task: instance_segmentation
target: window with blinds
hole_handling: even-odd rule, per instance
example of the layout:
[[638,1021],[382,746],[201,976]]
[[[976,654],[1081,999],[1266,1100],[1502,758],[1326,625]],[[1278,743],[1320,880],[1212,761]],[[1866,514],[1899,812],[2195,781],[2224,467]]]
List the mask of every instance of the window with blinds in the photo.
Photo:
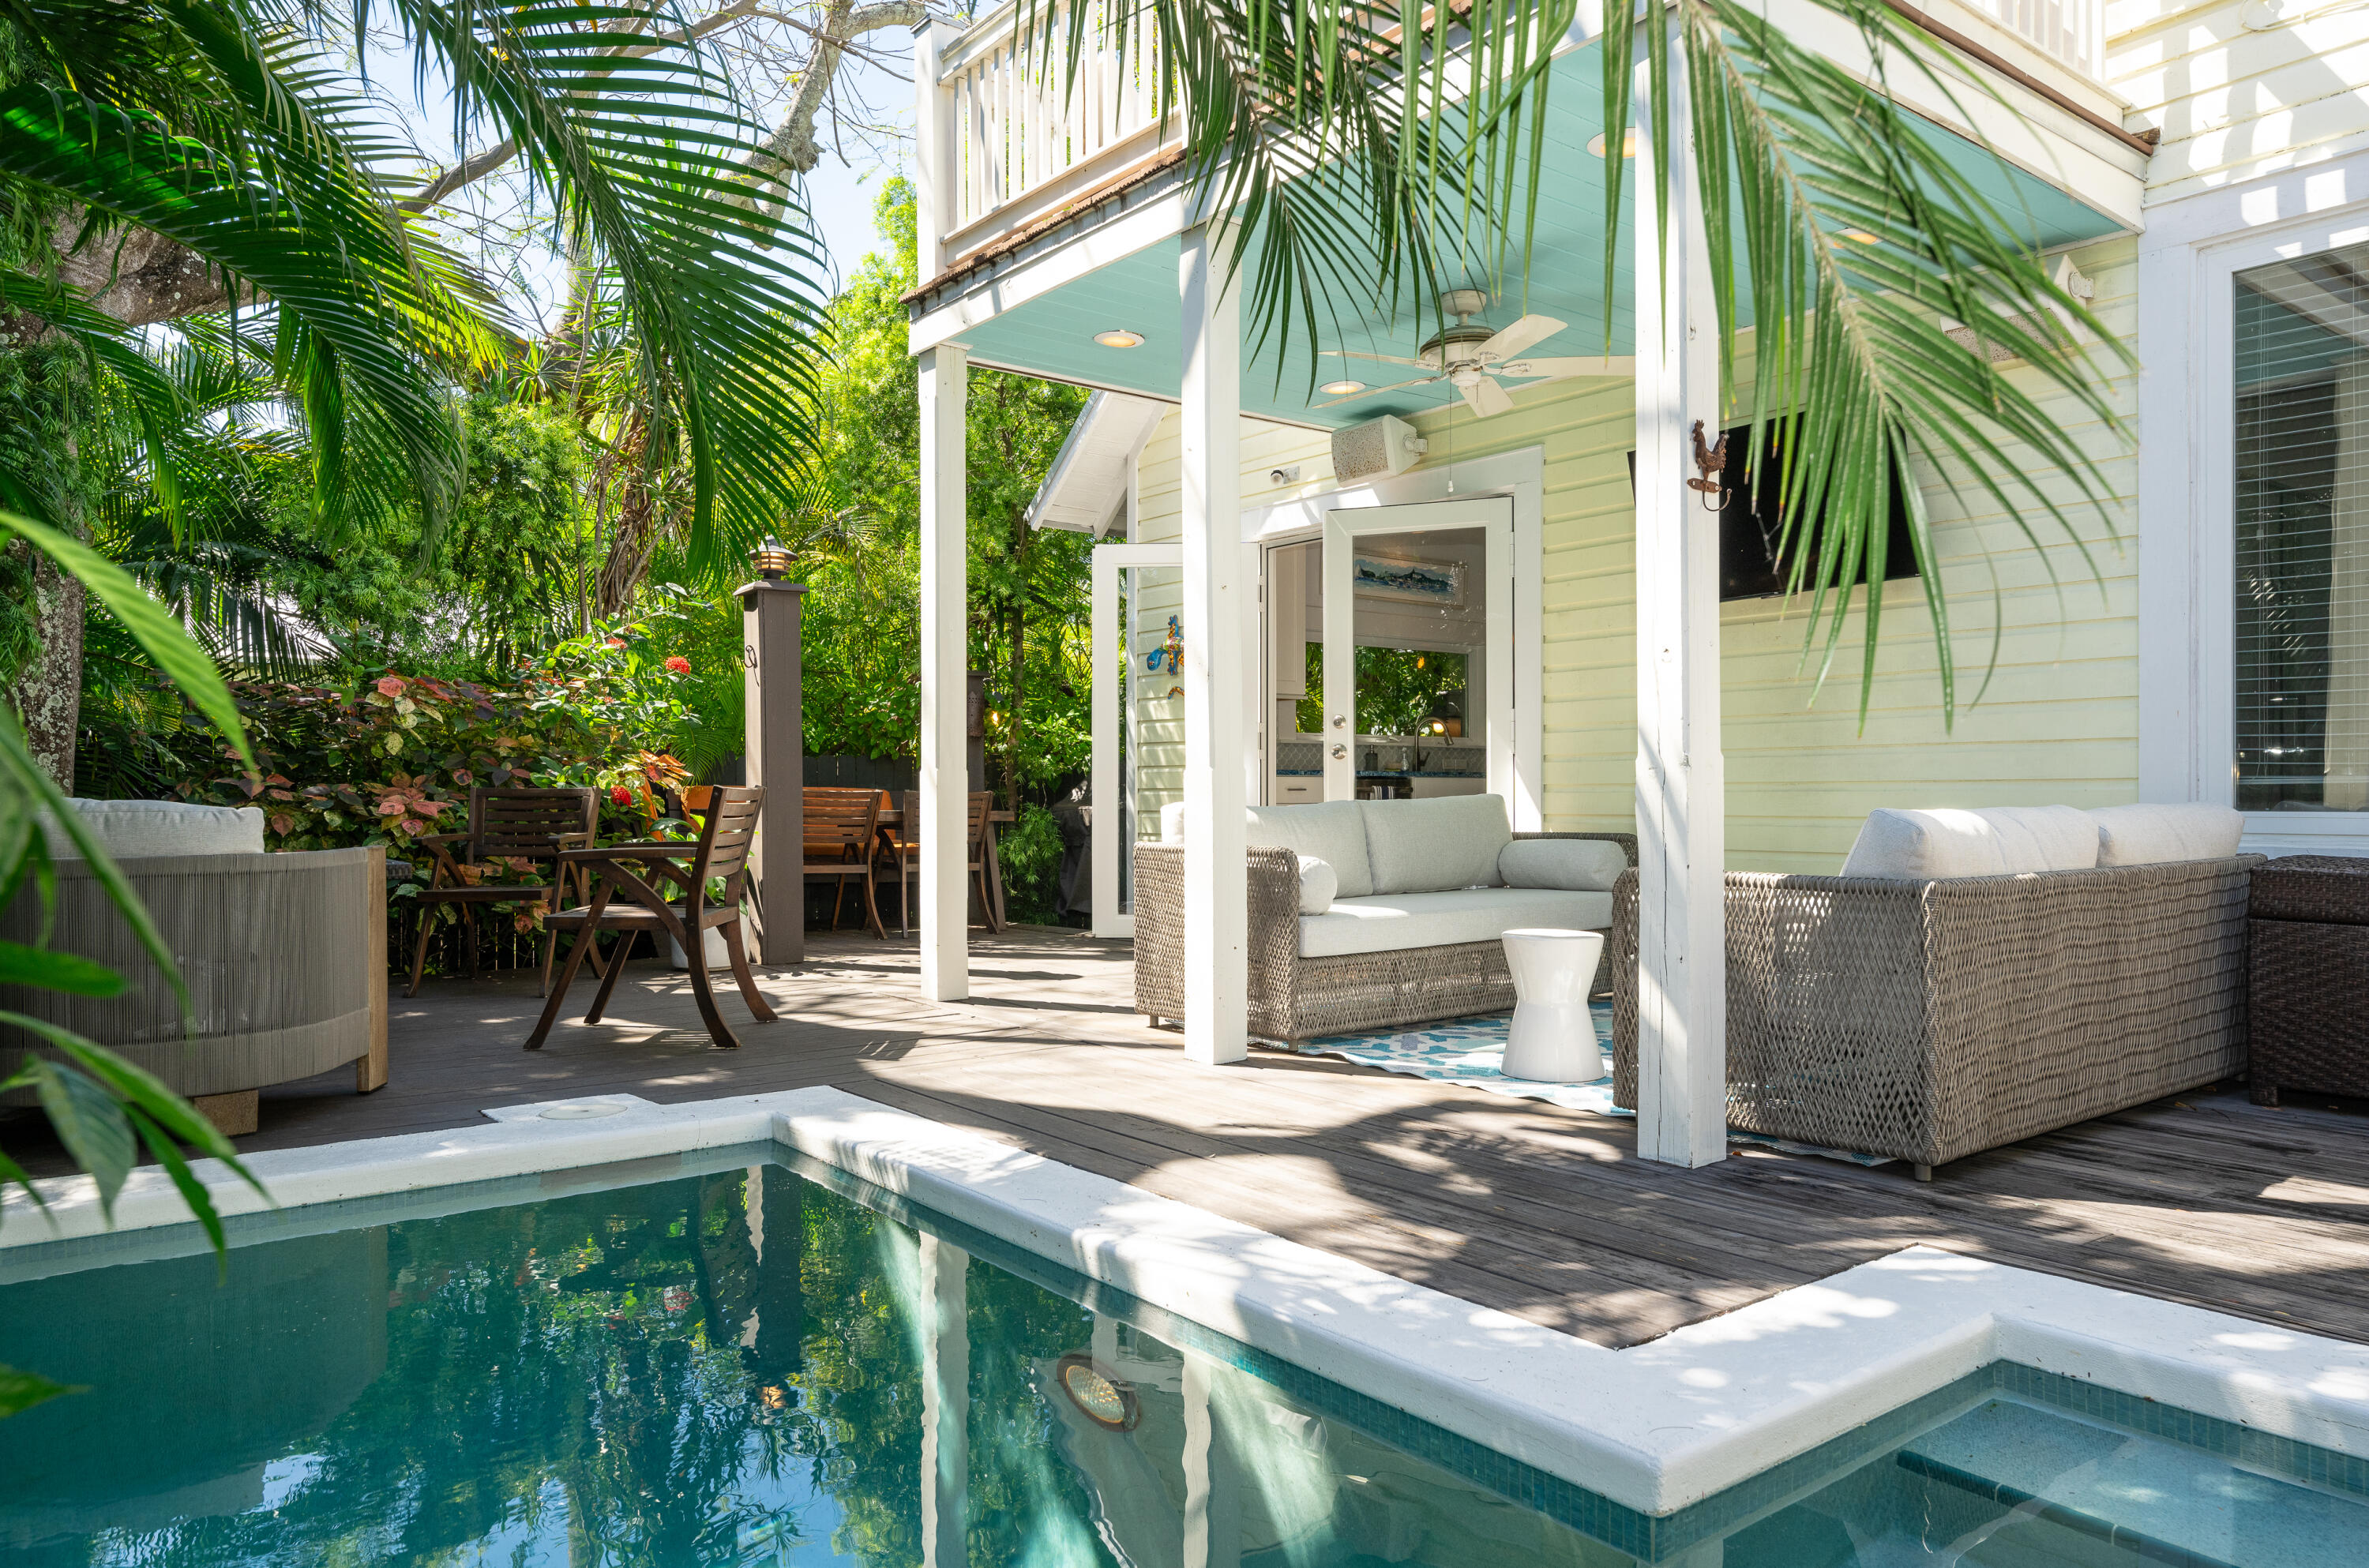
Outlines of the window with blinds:
[[2236,449],[2235,803],[2241,810],[2369,810],[2369,246],[2355,246],[2238,273],[2235,288]]

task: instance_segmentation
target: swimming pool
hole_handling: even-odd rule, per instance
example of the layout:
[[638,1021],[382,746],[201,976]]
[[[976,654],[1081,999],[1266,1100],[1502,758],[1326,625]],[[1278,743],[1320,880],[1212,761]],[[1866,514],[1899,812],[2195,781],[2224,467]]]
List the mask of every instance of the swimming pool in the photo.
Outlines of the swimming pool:
[[1687,1507],[1657,1516],[1502,1454],[772,1142],[244,1217],[221,1284],[212,1257],[165,1232],[16,1249],[0,1263],[0,1338],[11,1360],[88,1387],[0,1425],[0,1552],[24,1564],[321,1562],[986,1564],[1365,1568],[1386,1563],[1780,1568],[2266,1563],[2299,1568],[2369,1562],[2369,1464],[2011,1362],[1995,1362]]

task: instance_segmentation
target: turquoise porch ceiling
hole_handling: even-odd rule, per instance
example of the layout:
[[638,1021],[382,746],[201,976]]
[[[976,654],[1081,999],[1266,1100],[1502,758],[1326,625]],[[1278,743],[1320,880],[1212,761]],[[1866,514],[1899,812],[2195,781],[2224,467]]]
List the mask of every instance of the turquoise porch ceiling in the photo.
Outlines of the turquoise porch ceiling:
[[[1181,381],[1177,241],[1171,239],[1139,251],[965,332],[975,359],[1055,379],[1176,399]],[[1535,357],[1607,353],[1603,295],[1603,186],[1601,159],[1586,149],[1601,127],[1600,63],[1592,45],[1558,62],[1546,140],[1549,167],[1539,186],[1536,235],[1526,296],[1517,277],[1482,319],[1501,326],[1528,310],[1565,321],[1566,330],[1527,350]],[[1391,413],[1406,418],[1459,400],[1448,383],[1434,383],[1319,409],[1330,398],[1310,390],[1305,347],[1296,324],[1288,356],[1249,340],[1246,319],[1241,397],[1245,414],[1305,424],[1341,426]],[[2031,236],[2043,249],[2114,234],[2120,225],[2043,180],[2000,166],[1970,142],[1937,128],[1931,133],[1953,162],[2002,212],[2025,214]],[[1411,357],[1436,325],[1432,312],[1403,302],[1396,312],[1364,298],[1333,302],[1340,329],[1319,312],[1321,346]],[[1631,270],[1625,241],[1616,274],[1609,353],[1627,355],[1632,336]],[[1379,386],[1422,373],[1413,369],[1326,356],[1318,380],[1345,376]],[[1092,341],[1095,333],[1120,326],[1143,334],[1143,345],[1128,349],[1105,349]]]

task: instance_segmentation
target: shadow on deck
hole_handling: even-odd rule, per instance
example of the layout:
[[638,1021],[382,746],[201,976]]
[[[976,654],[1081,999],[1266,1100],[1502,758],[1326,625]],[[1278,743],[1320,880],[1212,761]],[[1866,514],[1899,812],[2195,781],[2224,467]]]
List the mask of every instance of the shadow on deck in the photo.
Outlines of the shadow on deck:
[[[827,1083],[997,1138],[1608,1345],[1634,1343],[1916,1242],[2236,1312],[2284,1326],[2369,1341],[2369,1120],[2349,1110],[2253,1107],[2240,1093],[2203,1092],[2098,1120],[1953,1165],[1922,1186],[1900,1165],[1873,1168],[1745,1148],[1719,1166],[1689,1173],[1637,1160],[1631,1122],[1321,1060],[1259,1050],[1245,1066],[1210,1071],[1186,1063],[1175,1033],[1151,1029],[1132,1008],[1128,950],[1065,932],[1016,928],[997,938],[973,933],[973,998],[942,1005],[920,999],[915,944],[846,934],[810,937],[808,964],[760,977],[783,1021],[754,1026],[727,985],[720,1002],[747,1045],[737,1054],[711,1048],[680,975],[636,965],[602,1025],[563,1021],[542,1053],[519,1048],[540,1007],[532,978],[430,984],[417,1000],[394,999],[389,1086],[360,1097],[345,1071],[264,1092],[260,1129],[240,1147],[258,1150],[473,1125],[489,1106],[622,1091],[669,1103]],[[68,1168],[21,1120],[8,1127],[8,1148],[39,1174]]]

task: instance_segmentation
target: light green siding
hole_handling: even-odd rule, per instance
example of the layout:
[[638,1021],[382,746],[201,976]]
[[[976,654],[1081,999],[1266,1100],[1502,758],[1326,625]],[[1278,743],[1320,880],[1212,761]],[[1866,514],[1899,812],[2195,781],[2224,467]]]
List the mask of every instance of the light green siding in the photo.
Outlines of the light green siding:
[[[1861,618],[1855,612],[1823,691],[1814,661],[1804,669],[1802,609],[1770,600],[1722,607],[1730,867],[1830,873],[1838,866],[1864,814],[1874,806],[2100,805],[2136,798],[2136,554],[2127,506],[2114,505],[2115,544],[2093,509],[2074,514],[2097,569],[2045,519],[2033,521],[2038,547],[1979,489],[1962,484],[1963,500],[1932,475],[1925,486],[1956,635],[1962,707],[1953,730],[1943,727],[1928,620],[1915,580],[1886,585],[1879,670],[1862,732],[1857,704]],[[1633,506],[1625,456],[1633,444],[1633,406],[1628,383],[1576,383],[1516,394],[1514,411],[1482,422],[1460,411],[1423,418],[1427,466],[1537,446],[1545,453],[1543,649],[1546,805],[1550,828],[1625,829],[1632,819],[1634,736]],[[1245,505],[1272,500],[1265,472],[1287,462],[1304,464],[1297,494],[1324,487],[1322,438],[1274,426],[1245,441]],[[2134,241],[2117,238],[2075,255],[2098,291],[2092,305],[2115,333],[2135,330]],[[1143,540],[1177,532],[1177,447],[1173,416],[1145,449],[1139,480]],[[2136,475],[2123,437],[2077,422],[2118,497],[2134,493]],[[1152,727],[1169,751],[1147,750],[1147,796],[1173,786],[1182,704]],[[2129,418],[2134,378],[2123,372],[2112,383],[2116,407]],[[1995,670],[1989,669],[1994,625],[2001,632]]]

